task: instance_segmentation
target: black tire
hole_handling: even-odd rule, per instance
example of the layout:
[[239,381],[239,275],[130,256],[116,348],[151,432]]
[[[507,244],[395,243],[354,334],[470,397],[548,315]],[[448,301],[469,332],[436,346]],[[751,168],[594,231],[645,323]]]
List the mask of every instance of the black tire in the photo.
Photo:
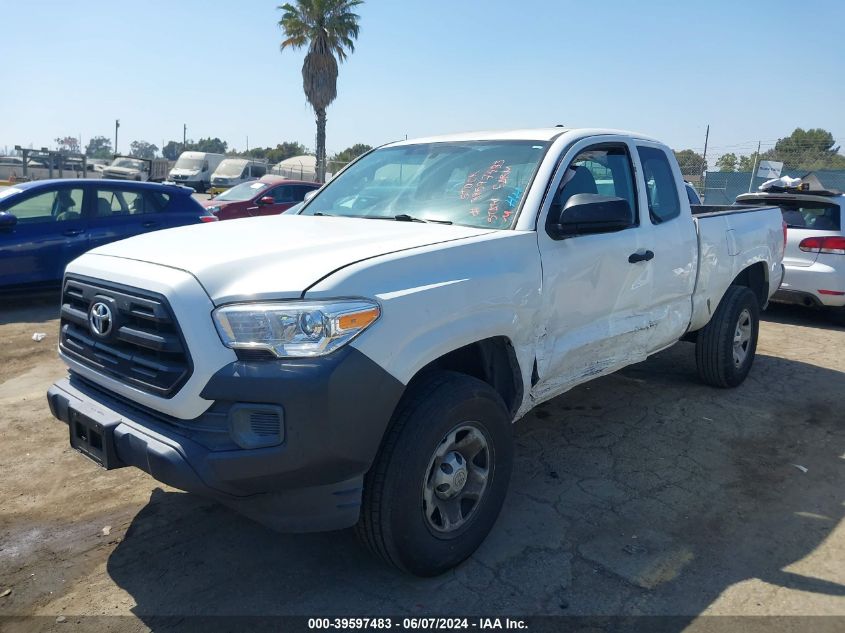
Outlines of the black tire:
[[[496,521],[506,494],[513,463],[513,444],[510,417],[500,396],[487,383],[456,372],[439,371],[420,378],[405,395],[398,406],[374,463],[365,479],[360,519],[356,527],[359,538],[375,555],[401,570],[420,576],[433,576],[443,573],[469,557],[483,541]],[[458,437],[468,422],[486,443],[486,486],[462,523],[451,532],[439,532],[424,508],[424,489],[431,480],[437,460],[434,451],[442,450],[448,437]],[[467,477],[459,486],[470,485]]]
[[[702,381],[712,386],[723,388],[736,387],[744,381],[749,372],[754,360],[759,330],[759,319],[760,309],[756,296],[749,288],[742,286],[730,286],[725,294],[708,324],[698,332],[696,343],[696,362],[699,375]],[[748,339],[744,357],[739,362],[734,354],[734,341],[741,317],[749,316],[750,325],[750,338]]]

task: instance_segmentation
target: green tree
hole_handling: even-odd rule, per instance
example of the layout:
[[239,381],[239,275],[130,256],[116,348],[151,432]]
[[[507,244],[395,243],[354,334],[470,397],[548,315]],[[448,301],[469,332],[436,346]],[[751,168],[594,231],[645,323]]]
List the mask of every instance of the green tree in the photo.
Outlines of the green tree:
[[172,141],[167,142],[162,149],[162,155],[167,159],[173,161],[177,160],[179,156],[183,150],[182,142]]
[[285,37],[280,47],[282,51],[287,48],[299,49],[307,46],[308,50],[302,67],[303,87],[306,98],[315,112],[317,129],[317,181],[324,182],[326,169],[325,131],[326,125],[326,109],[333,102],[337,95],[338,64],[343,62],[354,50],[354,41],[358,38],[360,16],[353,12],[354,7],[362,4],[364,0],[295,0],[295,3],[287,3],[277,7],[284,13],[278,23]]
[[228,147],[228,143],[216,137],[210,138],[202,138],[196,142],[189,140],[185,149],[189,151],[199,151],[203,152],[225,154]]
[[738,159],[735,153],[728,153],[723,155],[716,161],[716,166],[720,172],[731,172],[735,171],[738,163]]
[[755,164],[759,163],[760,158],[757,152],[753,152],[752,154],[748,155],[743,155],[739,157],[738,166],[737,171],[742,172],[750,172],[755,169]]
[[845,158],[840,153],[833,136],[829,131],[819,128],[805,130],[797,127],[789,136],[778,140],[773,148],[763,153],[761,158],[765,160],[773,160],[783,162],[786,169],[811,170],[837,168],[845,167]]
[[113,154],[113,151],[110,138],[103,136],[96,136],[91,138],[86,146],[85,151],[86,156],[93,158],[104,159],[111,158]]
[[350,162],[359,156],[373,149],[372,146],[366,144],[358,143],[335,154],[329,161],[332,162],[345,164]]
[[306,148],[299,142],[283,142],[276,145],[276,148],[270,149],[269,147],[266,155],[269,162],[274,164],[291,157],[306,154],[307,152]]
[[54,139],[58,150],[73,153],[80,153],[80,144],[78,138],[71,136],[67,136]]
[[707,164],[704,160],[703,156],[691,149],[687,149],[679,151],[673,151],[681,169],[682,174],[687,175],[701,175],[707,168]]
[[136,157],[146,159],[153,159],[155,156],[159,148],[154,144],[144,141],[139,141],[135,140],[130,145],[130,155]]

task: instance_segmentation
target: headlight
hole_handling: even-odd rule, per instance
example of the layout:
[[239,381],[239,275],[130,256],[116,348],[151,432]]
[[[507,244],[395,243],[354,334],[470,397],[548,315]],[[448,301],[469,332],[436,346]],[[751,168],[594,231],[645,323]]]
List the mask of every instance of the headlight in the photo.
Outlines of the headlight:
[[227,347],[235,349],[267,349],[280,358],[291,357],[310,357],[328,354],[346,344],[380,317],[380,308],[376,302],[364,299],[347,300],[311,302],[294,301],[271,303],[251,303],[230,305],[216,309],[213,313],[215,324],[222,341]]

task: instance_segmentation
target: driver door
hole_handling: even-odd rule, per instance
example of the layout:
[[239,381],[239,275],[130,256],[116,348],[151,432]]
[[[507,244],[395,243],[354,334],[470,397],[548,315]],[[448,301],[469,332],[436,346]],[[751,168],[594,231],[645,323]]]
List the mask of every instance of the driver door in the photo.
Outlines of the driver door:
[[[540,216],[537,232],[543,270],[542,319],[537,358],[538,381],[533,390],[536,399],[546,399],[588,380],[645,358],[650,324],[648,306],[651,287],[651,262],[642,259],[646,252],[637,197],[637,187],[631,148],[624,138],[602,136],[602,142],[587,138],[569,150],[553,180],[554,196],[548,196]],[[574,194],[592,194],[622,198],[630,204],[630,224],[624,229],[606,233],[581,233],[566,238],[555,237],[550,225],[558,222],[561,210]]]
[[55,189],[30,196],[3,209],[16,217],[17,221],[11,229],[0,235],[0,284],[6,286],[61,281],[66,264],[88,250],[89,244],[87,225],[88,221],[84,209],[84,188],[80,186],[62,186]]

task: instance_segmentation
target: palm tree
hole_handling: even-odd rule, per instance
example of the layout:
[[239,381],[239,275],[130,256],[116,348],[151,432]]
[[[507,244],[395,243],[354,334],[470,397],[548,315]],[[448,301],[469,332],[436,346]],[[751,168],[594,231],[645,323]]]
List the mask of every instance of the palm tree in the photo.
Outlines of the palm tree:
[[317,177],[320,182],[325,180],[326,162],[325,133],[327,108],[337,96],[338,64],[343,62],[348,54],[354,52],[354,44],[359,32],[359,16],[352,11],[358,5],[362,4],[364,0],[295,0],[295,4],[287,3],[277,7],[284,13],[278,23],[286,38],[281,44],[281,50],[290,47],[296,49],[309,46],[302,68],[304,94],[316,114],[317,134]]

